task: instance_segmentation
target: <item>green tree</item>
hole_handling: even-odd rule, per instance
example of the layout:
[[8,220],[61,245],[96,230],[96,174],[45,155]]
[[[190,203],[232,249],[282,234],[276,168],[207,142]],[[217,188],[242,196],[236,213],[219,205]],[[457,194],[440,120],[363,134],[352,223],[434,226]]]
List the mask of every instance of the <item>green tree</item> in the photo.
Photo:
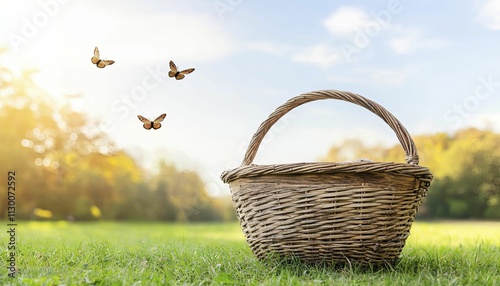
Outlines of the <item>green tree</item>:
[[168,164],[163,160],[158,163],[158,172],[152,180],[153,188],[156,192],[156,196],[163,205],[160,205],[162,217],[170,218],[174,214],[174,220],[182,222],[196,220],[205,220],[205,215],[209,215],[214,219],[221,219],[221,215],[214,215],[219,213],[213,208],[212,201],[207,194],[205,190],[204,184],[199,176],[195,172],[189,171],[179,171],[174,165]]

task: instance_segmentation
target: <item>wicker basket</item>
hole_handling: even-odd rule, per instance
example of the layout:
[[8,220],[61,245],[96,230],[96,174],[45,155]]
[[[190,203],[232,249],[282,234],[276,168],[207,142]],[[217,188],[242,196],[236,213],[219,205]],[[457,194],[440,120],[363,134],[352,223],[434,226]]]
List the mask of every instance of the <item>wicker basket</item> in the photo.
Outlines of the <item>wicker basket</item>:
[[[221,176],[222,180],[230,185],[233,203],[246,238],[254,254],[259,258],[264,258],[271,254],[286,257],[295,257],[306,263],[355,263],[365,265],[395,264],[408,236],[418,208],[433,178],[428,168],[418,166],[418,154],[413,141],[407,131],[396,118],[380,105],[359,95],[347,92],[332,90],[323,90],[303,94],[291,99],[274,111],[260,126],[251,141],[241,166],[235,169],[224,172]],[[323,99],[335,99],[347,101],[364,107],[384,120],[395,132],[406,154],[406,163],[369,162],[329,163],[302,163],[271,165],[259,165],[251,164],[263,138],[276,121],[292,109],[304,103]]]

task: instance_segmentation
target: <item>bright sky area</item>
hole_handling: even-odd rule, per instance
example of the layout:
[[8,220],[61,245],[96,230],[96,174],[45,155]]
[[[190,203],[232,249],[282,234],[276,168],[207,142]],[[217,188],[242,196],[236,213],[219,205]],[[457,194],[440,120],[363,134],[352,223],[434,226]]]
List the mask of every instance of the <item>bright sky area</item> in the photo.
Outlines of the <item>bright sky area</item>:
[[[500,0],[459,1],[284,1],[245,0],[107,1],[49,0],[29,1],[0,0],[0,46],[8,49],[0,58],[0,63],[15,71],[34,68],[40,71],[34,76],[37,83],[57,99],[60,104],[70,102],[74,109],[104,121],[101,128],[122,148],[127,150],[147,166],[152,166],[157,159],[164,158],[186,168],[199,171],[212,194],[229,194],[229,188],[218,179],[221,171],[239,166],[251,137],[265,118],[287,100],[302,93],[322,89],[334,89],[355,92],[376,101],[395,115],[413,135],[452,131],[469,126],[500,130]],[[398,143],[396,137],[385,123],[366,110],[349,103],[330,100],[309,103],[292,111],[272,129],[263,143],[254,162],[260,164],[314,161],[325,155],[330,147],[350,138],[360,138],[366,145]],[[136,115],[154,118],[163,113],[168,113],[161,130],[144,130]],[[179,82],[167,76],[169,59],[182,69],[194,67],[195,71]],[[99,47],[102,58],[116,60],[114,65],[99,69],[90,62],[95,45]]]

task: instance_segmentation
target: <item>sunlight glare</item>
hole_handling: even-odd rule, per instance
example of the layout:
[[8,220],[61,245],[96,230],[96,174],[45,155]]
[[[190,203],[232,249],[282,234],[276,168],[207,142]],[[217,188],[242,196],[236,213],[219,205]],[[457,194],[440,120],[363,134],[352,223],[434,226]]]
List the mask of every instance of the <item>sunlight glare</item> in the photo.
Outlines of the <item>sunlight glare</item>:
[[27,139],[23,139],[21,142],[21,145],[24,147],[29,148],[33,148],[34,145],[33,141]]

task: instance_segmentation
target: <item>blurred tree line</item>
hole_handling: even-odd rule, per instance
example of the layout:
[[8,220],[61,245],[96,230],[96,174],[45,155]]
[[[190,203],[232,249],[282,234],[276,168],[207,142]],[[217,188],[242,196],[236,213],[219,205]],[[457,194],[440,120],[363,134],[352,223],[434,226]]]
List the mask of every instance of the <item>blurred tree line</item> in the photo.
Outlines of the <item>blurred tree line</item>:
[[[419,218],[474,219],[500,219],[500,135],[492,131],[469,128],[457,131],[453,134],[441,133],[413,137],[420,157],[420,165],[429,168],[434,176],[428,195],[418,213]],[[360,140],[348,140],[339,146],[332,147],[324,159],[326,161],[336,161],[353,160],[359,158],[368,158],[374,161],[389,162],[404,162],[404,151],[399,144],[388,148],[382,146],[366,147]]]
[[[64,219],[87,220],[97,219],[116,220],[210,221],[236,219],[229,198],[212,198],[207,195],[202,181],[196,172],[177,170],[175,166],[162,161],[158,162],[158,172],[150,174],[139,166],[125,151],[118,149],[99,127],[99,122],[72,110],[69,104],[61,104],[36,86],[31,76],[34,71],[25,71],[19,75],[0,65],[0,159],[0,175],[7,178],[7,171],[16,170],[16,219]],[[7,184],[3,178],[0,186],[1,206],[1,218],[7,218]]]

